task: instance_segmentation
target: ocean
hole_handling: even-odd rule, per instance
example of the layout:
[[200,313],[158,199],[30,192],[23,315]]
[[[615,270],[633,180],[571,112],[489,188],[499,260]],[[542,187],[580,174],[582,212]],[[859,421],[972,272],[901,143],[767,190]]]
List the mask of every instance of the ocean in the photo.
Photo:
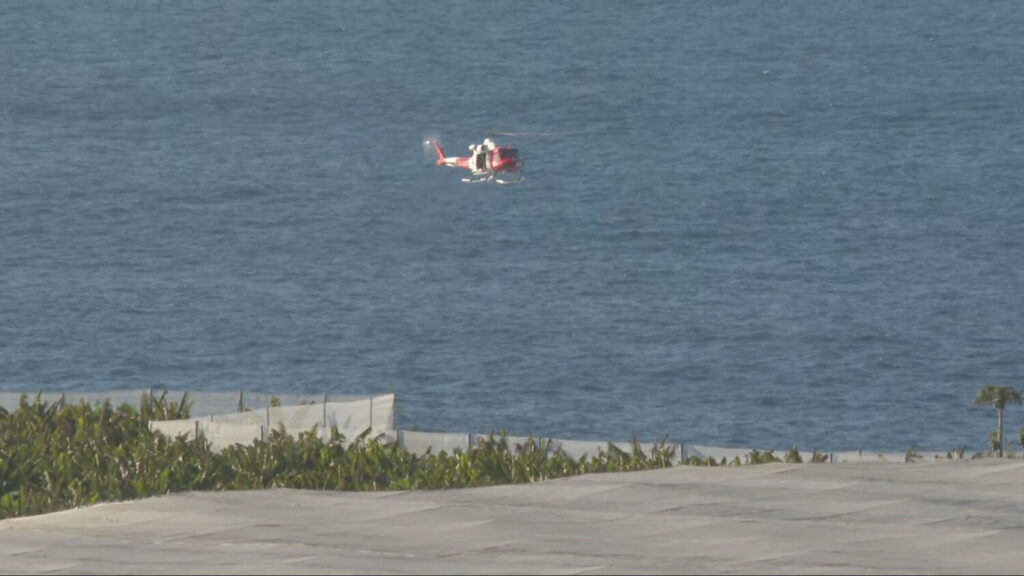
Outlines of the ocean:
[[[1024,12],[1016,2],[718,1],[670,2],[412,2],[18,1],[0,7],[0,391],[108,390],[154,386],[175,389],[357,394],[395,391],[401,428],[599,440],[661,439],[697,444],[829,450],[984,449],[996,411],[971,404],[982,385],[1024,385],[1024,199],[1020,187],[1024,147]],[[436,137],[453,156],[490,134],[522,155],[527,179],[519,185],[463,184],[456,169],[436,166],[423,140]],[[1008,447],[1024,424],[1024,408],[1007,408]]]

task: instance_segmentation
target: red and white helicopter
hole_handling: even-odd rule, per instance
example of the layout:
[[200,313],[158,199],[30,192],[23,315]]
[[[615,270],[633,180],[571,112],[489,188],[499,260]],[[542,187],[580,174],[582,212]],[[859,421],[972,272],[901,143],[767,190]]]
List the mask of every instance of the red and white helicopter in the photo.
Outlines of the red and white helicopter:
[[[513,184],[523,181],[525,177],[522,172],[524,162],[519,158],[517,149],[510,147],[497,146],[491,138],[487,136],[481,144],[468,145],[470,155],[466,157],[447,157],[436,139],[429,139],[424,143],[432,147],[437,156],[436,165],[454,167],[470,171],[474,178],[462,178],[463,182],[469,183],[492,182],[500,184]],[[507,179],[513,175],[515,179]]]

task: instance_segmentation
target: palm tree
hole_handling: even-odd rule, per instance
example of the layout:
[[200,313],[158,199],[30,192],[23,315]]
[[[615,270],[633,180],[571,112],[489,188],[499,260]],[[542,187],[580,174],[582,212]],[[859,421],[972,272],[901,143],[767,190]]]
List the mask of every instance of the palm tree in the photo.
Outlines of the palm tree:
[[1003,457],[1003,434],[1004,410],[1007,404],[1022,404],[1022,398],[1019,392],[1011,386],[987,386],[981,389],[977,397],[974,401],[974,405],[991,405],[995,407],[997,411],[998,421],[998,427],[996,433],[996,449],[999,457]]

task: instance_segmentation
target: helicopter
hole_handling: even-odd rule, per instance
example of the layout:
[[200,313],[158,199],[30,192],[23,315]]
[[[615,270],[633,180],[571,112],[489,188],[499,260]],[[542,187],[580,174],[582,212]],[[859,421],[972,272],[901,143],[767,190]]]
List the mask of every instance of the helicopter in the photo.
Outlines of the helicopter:
[[[499,184],[513,184],[523,181],[525,177],[522,172],[524,162],[520,159],[516,148],[499,146],[488,135],[481,144],[472,144],[468,146],[470,155],[465,157],[446,156],[438,141],[432,138],[424,142],[432,147],[437,156],[436,165],[454,167],[470,171],[472,178],[461,178],[462,182],[471,183],[493,182]],[[507,179],[502,176],[515,175],[515,179]]]

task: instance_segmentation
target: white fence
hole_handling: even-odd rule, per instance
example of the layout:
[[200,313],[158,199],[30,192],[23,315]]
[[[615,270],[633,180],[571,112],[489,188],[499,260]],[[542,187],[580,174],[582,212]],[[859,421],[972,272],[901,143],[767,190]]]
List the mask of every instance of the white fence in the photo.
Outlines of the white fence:
[[[115,406],[126,403],[138,406],[143,394],[150,394],[157,398],[166,393],[168,399],[177,402],[184,398],[191,403],[190,416],[195,417],[264,409],[276,403],[282,406],[302,405],[311,403],[344,402],[368,399],[365,395],[307,394],[281,394],[277,395],[258,391],[214,392],[179,390],[167,390],[159,388],[144,388],[138,389],[117,390],[98,392],[67,392],[55,391],[38,393],[42,401],[51,403],[56,402],[63,398],[66,404],[88,403],[101,403],[108,400]],[[16,410],[23,394],[31,404],[36,397],[37,393],[9,392],[0,392],[0,406],[10,411]]]
[[[337,428],[350,442],[369,429],[369,437],[388,442],[397,442],[412,454],[465,452],[488,434],[448,433],[444,432],[398,431],[395,415],[395,393],[371,396],[287,394],[283,395],[247,391],[224,392],[165,391],[161,389],[132,389],[89,393],[49,392],[38,394],[42,401],[53,403],[62,399],[67,404],[111,402],[115,406],[125,403],[137,405],[146,393],[158,398],[165,393],[170,400],[177,402],[185,398],[191,402],[190,419],[150,422],[150,427],[169,436],[205,437],[216,451],[237,443],[244,444],[267,439],[271,431],[283,428],[290,434],[311,431],[315,426],[321,438],[328,438],[332,428]],[[911,455],[895,452],[846,451],[833,453],[817,453],[828,462],[896,462],[940,460],[959,457],[948,453],[926,452]],[[666,446],[675,449],[675,464],[695,457],[704,461],[749,463],[753,449],[677,444]],[[609,442],[552,439],[551,450],[560,450],[575,460],[609,451]],[[0,392],[0,406],[9,411],[16,410],[23,395],[32,403],[38,395],[15,392]],[[509,447],[514,449],[528,441],[529,437],[507,436]],[[628,442],[612,442],[620,450],[631,453],[634,445]],[[644,454],[650,455],[655,443],[640,443]],[[801,461],[811,463],[814,453],[800,452]],[[787,450],[773,450],[773,456],[784,461]]]
[[465,453],[470,447],[470,435],[465,433],[420,432],[404,430],[399,432],[398,441],[409,453],[419,456],[423,456],[429,451],[435,455],[443,451],[450,455],[457,450]]
[[172,437],[183,435],[190,438],[203,437],[210,441],[213,449],[220,450],[235,443],[248,444],[255,440],[264,440],[268,438],[271,430],[281,430],[294,435],[315,429],[322,439],[330,436],[332,428],[336,428],[349,442],[368,430],[371,437],[395,440],[394,393],[365,398],[358,398],[342,402],[330,402],[292,406],[268,406],[262,409],[223,413],[188,419],[150,422],[150,429]]

